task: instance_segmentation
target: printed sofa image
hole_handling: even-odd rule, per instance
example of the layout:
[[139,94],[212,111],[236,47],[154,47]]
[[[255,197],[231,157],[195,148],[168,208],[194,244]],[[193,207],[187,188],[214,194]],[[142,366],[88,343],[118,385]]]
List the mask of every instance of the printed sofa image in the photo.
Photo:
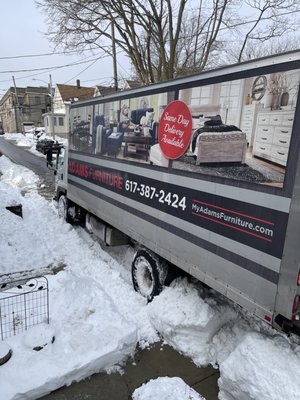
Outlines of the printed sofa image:
[[247,147],[247,143],[246,134],[244,133],[234,125],[227,125],[223,124],[221,117],[217,115],[205,121],[203,126],[194,132],[191,144],[191,151],[196,157],[196,165],[200,165],[202,163],[213,163],[236,162],[244,164],[245,162]]

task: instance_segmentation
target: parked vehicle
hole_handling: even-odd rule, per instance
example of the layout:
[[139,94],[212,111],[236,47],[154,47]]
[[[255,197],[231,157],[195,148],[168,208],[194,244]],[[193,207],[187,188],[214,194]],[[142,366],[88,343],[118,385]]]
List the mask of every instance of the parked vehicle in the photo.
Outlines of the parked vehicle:
[[299,104],[300,50],[222,68],[107,96],[73,103],[70,112],[70,133],[68,147],[60,149],[56,162],[57,198],[60,212],[68,222],[80,222],[107,244],[114,245],[135,242],[139,247],[132,262],[132,278],[135,289],[150,300],[161,291],[174,266],[185,271],[278,329],[300,333],[300,169],[299,150],[300,108]]
[[36,145],[36,150],[46,155],[49,150],[56,151],[56,153],[60,146],[60,145],[58,142],[51,139],[42,139],[38,141]]
[[45,135],[45,128],[41,127],[37,127],[39,128],[34,128],[33,130],[33,134],[35,138],[35,139],[39,140],[41,136]]

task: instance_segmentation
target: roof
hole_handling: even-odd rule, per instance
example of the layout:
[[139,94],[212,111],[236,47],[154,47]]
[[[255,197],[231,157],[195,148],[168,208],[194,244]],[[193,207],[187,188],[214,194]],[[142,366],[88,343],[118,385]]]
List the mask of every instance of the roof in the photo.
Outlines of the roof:
[[[114,87],[110,87],[98,85],[96,86],[101,96],[106,96],[104,95],[112,94],[116,92],[116,89]],[[119,88],[118,91],[120,90]]]
[[125,80],[124,89],[130,89],[137,88],[143,86],[143,85],[140,81],[136,80],[127,80],[129,79]]
[[85,100],[93,97],[95,89],[94,88],[70,85],[60,84],[56,84],[57,87],[63,100],[64,101],[68,101],[81,100]]
[[49,88],[47,87],[41,87],[41,86],[39,87],[27,86],[25,90],[25,93],[33,93],[48,94],[49,92]]
[[1,104],[7,100],[11,95],[15,95],[17,93],[18,98],[23,97],[27,94],[32,94],[30,95],[39,94],[44,94],[46,95],[48,93],[49,89],[44,87],[38,87],[28,86],[26,87],[10,87],[6,92],[0,99]]
[[13,87],[10,87],[7,91],[7,93],[17,93],[17,95],[24,95],[26,91],[26,88],[16,87],[17,88]]

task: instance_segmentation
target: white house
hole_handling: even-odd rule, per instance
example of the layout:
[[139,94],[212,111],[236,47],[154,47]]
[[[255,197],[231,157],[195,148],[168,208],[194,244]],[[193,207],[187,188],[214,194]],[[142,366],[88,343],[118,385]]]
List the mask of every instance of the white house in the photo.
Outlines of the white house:
[[76,85],[70,85],[58,84],[55,86],[54,95],[52,101],[52,110],[48,112],[43,114],[45,130],[47,135],[50,136],[55,137],[56,135],[62,137],[67,137],[69,130],[69,107],[74,101],[83,100],[94,97],[95,93],[95,88],[82,87],[79,80],[77,80]]

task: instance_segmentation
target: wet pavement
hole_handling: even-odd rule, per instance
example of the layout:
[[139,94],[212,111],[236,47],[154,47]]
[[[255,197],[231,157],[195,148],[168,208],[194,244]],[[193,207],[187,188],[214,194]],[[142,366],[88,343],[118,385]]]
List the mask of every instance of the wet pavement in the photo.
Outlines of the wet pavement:
[[55,181],[54,176],[54,171],[47,168],[46,159],[45,157],[38,156],[28,151],[23,147],[14,145],[14,141],[9,141],[3,138],[0,138],[0,152],[6,156],[12,161],[17,164],[22,165],[27,168],[31,170],[39,176],[41,181],[38,191],[40,194],[50,200],[53,198],[54,192],[54,185]]
[[217,381],[219,377],[219,371],[210,366],[205,368],[198,368],[187,358],[181,355],[168,345],[164,345],[157,343],[149,349],[139,350],[134,357],[124,368],[124,374],[115,373],[109,374],[103,373],[95,374],[89,378],[69,386],[57,390],[46,396],[42,397],[43,400],[130,400],[135,389],[152,379],[160,377],[179,377],[200,394],[207,400],[218,400],[218,388]]

